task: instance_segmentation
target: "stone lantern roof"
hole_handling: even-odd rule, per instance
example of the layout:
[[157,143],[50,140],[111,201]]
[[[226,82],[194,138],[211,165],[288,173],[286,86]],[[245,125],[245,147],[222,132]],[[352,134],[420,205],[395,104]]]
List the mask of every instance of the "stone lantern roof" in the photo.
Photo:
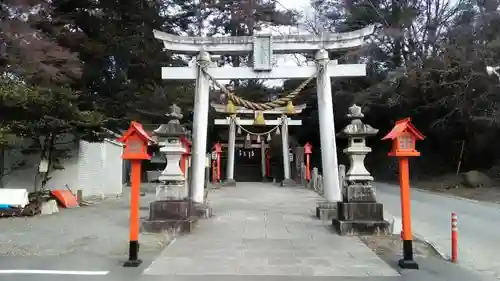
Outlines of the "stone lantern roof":
[[372,136],[377,134],[379,130],[374,128],[371,126],[362,122],[361,118],[365,117],[362,112],[362,108],[354,104],[349,108],[349,112],[346,116],[351,119],[351,122],[341,131],[340,135],[344,137],[365,137]]
[[175,104],[174,104],[169,107],[170,108],[170,112],[164,115],[170,120],[165,124],[160,125],[157,129],[153,131],[153,135],[160,139],[175,137],[179,137],[183,136],[188,135],[188,132],[184,126],[180,124],[180,120],[183,116],[181,108]]

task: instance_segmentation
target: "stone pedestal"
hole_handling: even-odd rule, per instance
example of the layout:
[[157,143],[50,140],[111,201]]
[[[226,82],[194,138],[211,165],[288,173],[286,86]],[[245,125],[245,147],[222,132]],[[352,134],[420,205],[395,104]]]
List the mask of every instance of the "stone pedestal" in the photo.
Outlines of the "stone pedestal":
[[383,205],[376,202],[373,188],[369,183],[365,184],[357,183],[351,183],[348,186],[342,202],[338,202],[338,217],[333,219],[332,222],[333,226],[340,235],[362,235],[387,234],[389,230],[389,223],[383,220]]
[[321,220],[325,220],[330,221],[328,220],[336,219],[338,216],[338,206],[337,202],[331,202],[326,201],[322,202],[318,202],[316,209],[316,217],[320,219]]
[[199,218],[207,219],[213,216],[212,209],[211,205],[208,203],[195,203],[194,208],[195,208],[196,216]]
[[173,199],[175,200],[187,198],[186,189],[186,187],[183,180],[182,182],[174,183],[170,182],[169,184],[161,184],[156,187],[156,199],[159,200],[166,200]]
[[[182,233],[188,233],[192,231],[198,218],[194,203],[187,200],[160,200],[150,203],[150,214],[147,220],[142,220],[142,226],[144,231],[157,233],[165,231],[169,231],[175,234]],[[191,212],[189,212],[189,206],[192,206]]]

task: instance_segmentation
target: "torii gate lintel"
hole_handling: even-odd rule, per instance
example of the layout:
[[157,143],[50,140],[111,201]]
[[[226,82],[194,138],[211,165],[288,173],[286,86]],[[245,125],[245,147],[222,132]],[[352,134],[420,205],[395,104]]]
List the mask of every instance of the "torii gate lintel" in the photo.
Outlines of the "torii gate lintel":
[[[216,80],[249,79],[286,79],[307,78],[313,76],[317,71],[317,66],[281,66],[273,67],[271,71],[263,72],[255,72],[253,68],[249,67],[209,67],[205,68],[211,78]],[[331,77],[361,77],[366,76],[366,66],[363,64],[338,64],[336,60],[328,61],[327,74]],[[197,66],[195,65],[190,67],[162,67],[162,79],[185,80],[195,80],[197,77]]]

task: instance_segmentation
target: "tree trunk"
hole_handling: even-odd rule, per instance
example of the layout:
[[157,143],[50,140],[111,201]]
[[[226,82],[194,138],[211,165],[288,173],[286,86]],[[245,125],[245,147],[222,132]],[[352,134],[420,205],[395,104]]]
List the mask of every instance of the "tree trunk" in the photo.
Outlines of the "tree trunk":
[[52,157],[53,153],[55,139],[55,135],[54,133],[50,133],[45,142],[44,148],[44,152],[41,159],[47,159],[47,161],[48,169],[46,173],[44,173],[42,182],[41,186],[41,190],[45,190],[46,185],[49,179],[49,174],[51,170]]
[[3,179],[5,171],[5,166],[4,168],[5,160],[5,149],[4,147],[0,147],[0,188],[4,188]]

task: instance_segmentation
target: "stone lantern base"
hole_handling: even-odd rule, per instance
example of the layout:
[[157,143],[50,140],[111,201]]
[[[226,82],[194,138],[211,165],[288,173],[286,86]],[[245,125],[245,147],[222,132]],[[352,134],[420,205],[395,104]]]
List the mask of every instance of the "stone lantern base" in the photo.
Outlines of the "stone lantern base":
[[362,235],[387,234],[389,229],[389,223],[383,219],[383,205],[376,202],[373,187],[368,183],[350,183],[346,190],[343,202],[337,202],[338,216],[337,218],[332,219],[332,225],[340,235]]
[[297,186],[297,183],[292,179],[284,179],[280,184],[281,187],[292,187]]
[[233,179],[226,179],[226,181],[225,179],[221,185],[223,187],[235,187],[237,185],[235,180]]
[[327,221],[338,218],[338,202],[333,202],[325,201],[323,202],[319,202],[317,203],[316,212],[316,217],[321,220],[325,220]]
[[389,222],[385,221],[344,221],[335,219],[332,220],[332,224],[335,229],[339,235],[384,235],[388,234]]
[[194,229],[195,225],[199,218],[207,218],[211,217],[211,209],[209,205],[192,202],[188,199],[181,199],[177,200],[173,199],[167,200],[158,200],[150,203],[149,217],[141,221],[142,227],[144,231],[149,232],[158,233],[166,231],[170,231],[176,234],[189,233]]

